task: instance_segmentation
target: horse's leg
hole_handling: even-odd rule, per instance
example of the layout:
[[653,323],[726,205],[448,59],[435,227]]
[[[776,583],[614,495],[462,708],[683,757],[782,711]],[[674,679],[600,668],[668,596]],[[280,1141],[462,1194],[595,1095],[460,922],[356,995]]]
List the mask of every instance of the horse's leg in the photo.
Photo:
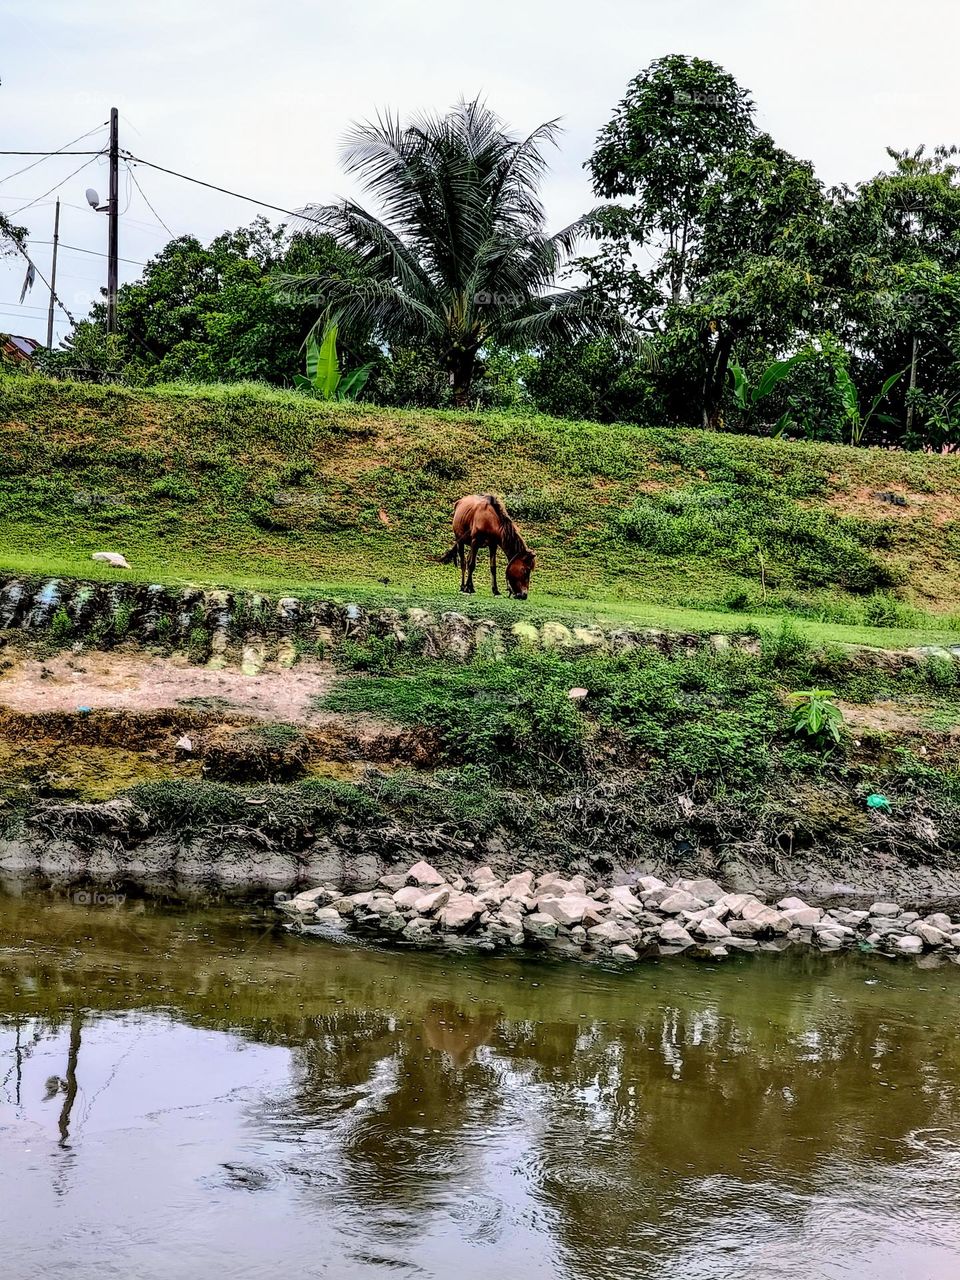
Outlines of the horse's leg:
[[467,591],[466,581],[466,561],[465,544],[459,540],[457,544],[459,561],[461,573],[461,585],[460,590],[462,594]]
[[472,539],[469,550],[467,553],[467,580],[465,591],[471,594],[475,593],[475,589],[473,581],[473,573],[476,562],[478,551],[478,544],[476,539]]
[[495,597],[500,594],[497,583],[496,554],[497,549],[495,544],[491,542],[490,549],[490,565],[492,584],[492,592]]

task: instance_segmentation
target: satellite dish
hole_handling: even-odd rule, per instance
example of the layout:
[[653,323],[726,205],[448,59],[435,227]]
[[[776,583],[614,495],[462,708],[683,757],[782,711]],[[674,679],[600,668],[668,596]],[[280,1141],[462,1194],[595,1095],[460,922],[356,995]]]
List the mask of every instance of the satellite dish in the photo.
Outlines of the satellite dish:
[[94,188],[87,188],[85,194],[87,200],[92,208],[97,209],[100,203],[99,193]]

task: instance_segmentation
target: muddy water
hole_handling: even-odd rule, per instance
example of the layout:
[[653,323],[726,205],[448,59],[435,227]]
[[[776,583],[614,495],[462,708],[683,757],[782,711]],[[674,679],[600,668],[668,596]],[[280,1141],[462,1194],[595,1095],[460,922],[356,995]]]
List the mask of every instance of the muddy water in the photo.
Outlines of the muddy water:
[[640,1277],[917,1280],[960,1272],[960,967],[923,969],[866,956],[754,955],[711,967],[671,959],[618,974],[564,964],[406,954],[289,938],[255,910],[94,905],[0,897],[0,1273],[32,1278],[333,1277],[454,1277],[458,1280]]

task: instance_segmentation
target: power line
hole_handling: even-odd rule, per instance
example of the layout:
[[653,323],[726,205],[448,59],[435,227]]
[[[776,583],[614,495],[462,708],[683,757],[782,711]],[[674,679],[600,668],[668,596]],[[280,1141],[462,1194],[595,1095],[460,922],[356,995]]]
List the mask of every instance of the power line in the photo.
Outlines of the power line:
[[127,171],[129,176],[133,181],[145,202],[150,210],[158,220],[163,229],[174,239],[174,232],[167,225],[154,208],[145,193],[129,161],[126,161]]
[[56,155],[67,154],[81,154],[65,150],[104,127],[106,121],[102,123],[54,151],[45,153],[36,153],[0,152],[0,154],[39,154],[41,158],[31,164],[0,179],[0,186],[11,178],[26,172],[40,164],[43,160]]
[[273,204],[173,170],[138,157],[128,151],[123,154],[127,161],[146,165],[154,169],[190,182],[286,215],[323,226],[321,220],[297,211]]
[[[108,255],[103,252],[66,244],[61,240],[59,243],[59,248],[106,258]],[[134,265],[145,267],[149,264],[136,260],[132,260],[124,258],[119,258],[120,261],[130,265]],[[36,239],[30,239],[29,244],[48,245],[52,245],[52,241]]]
[[102,151],[70,151],[66,150],[50,151],[24,150],[12,150],[0,149],[0,155],[25,155],[40,156],[45,158],[57,155],[72,155],[70,156],[83,155],[92,156],[102,154]]
[[[73,178],[78,173],[93,163],[92,159],[86,161],[82,164],[63,179],[41,195],[27,204],[13,211],[7,217],[14,218],[32,206],[37,204]],[[96,152],[93,156],[98,156],[104,154],[101,152]]]

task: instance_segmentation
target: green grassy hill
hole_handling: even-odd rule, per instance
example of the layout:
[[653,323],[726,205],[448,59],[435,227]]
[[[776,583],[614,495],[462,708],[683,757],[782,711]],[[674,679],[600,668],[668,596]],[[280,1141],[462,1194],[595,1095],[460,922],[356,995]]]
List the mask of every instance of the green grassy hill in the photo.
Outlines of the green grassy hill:
[[[363,598],[441,600],[460,608],[457,571],[434,561],[448,546],[451,506],[464,492],[499,492],[539,556],[531,600],[508,608],[734,630],[786,612],[827,636],[889,643],[944,639],[960,627],[960,459],[756,439],[698,431],[652,430],[512,415],[393,410],[306,401],[297,395],[257,386],[159,387],[141,391],[0,375],[0,569],[90,576],[93,550],[121,550],[140,579],[319,592]],[[483,558],[471,607],[489,611],[489,578]]]

